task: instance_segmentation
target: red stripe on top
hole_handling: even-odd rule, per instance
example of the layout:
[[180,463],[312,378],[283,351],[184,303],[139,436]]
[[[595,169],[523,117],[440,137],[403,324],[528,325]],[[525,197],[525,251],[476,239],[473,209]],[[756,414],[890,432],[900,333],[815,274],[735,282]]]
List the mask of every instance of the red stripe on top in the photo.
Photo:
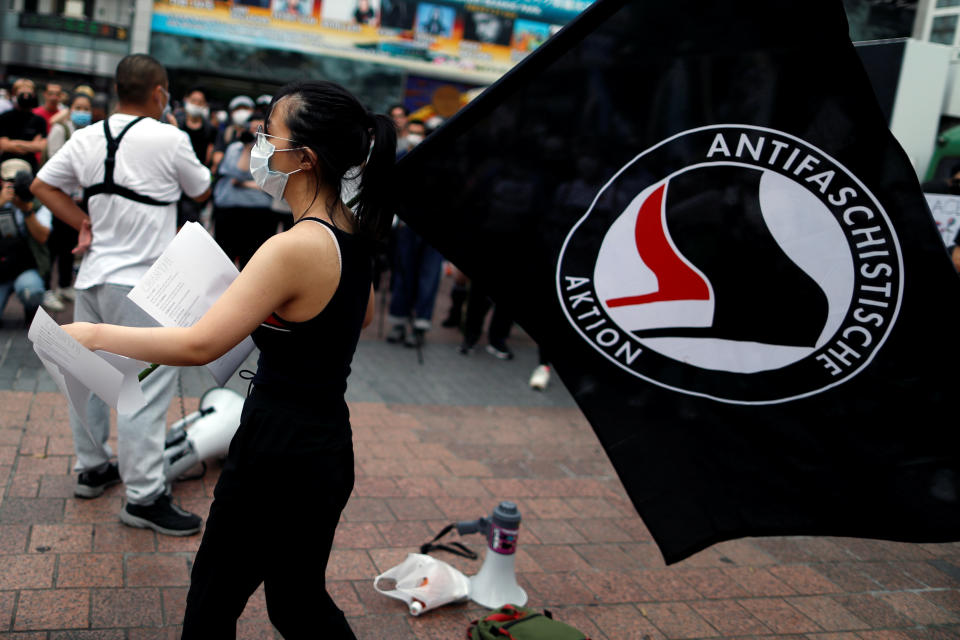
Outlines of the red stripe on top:
[[709,288],[705,280],[684,262],[680,258],[671,246],[666,237],[662,215],[663,197],[666,185],[662,185],[642,204],[638,213],[635,229],[635,239],[638,253],[643,261],[656,275],[659,285],[658,291],[648,294],[607,299],[606,303],[608,307],[619,307],[643,304],[653,302],[687,300],[710,300]]

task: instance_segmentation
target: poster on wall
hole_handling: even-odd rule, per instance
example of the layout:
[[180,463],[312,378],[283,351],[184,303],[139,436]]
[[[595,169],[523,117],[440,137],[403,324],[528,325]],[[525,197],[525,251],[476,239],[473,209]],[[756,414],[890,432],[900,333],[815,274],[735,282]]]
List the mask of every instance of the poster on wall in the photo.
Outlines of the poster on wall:
[[926,200],[945,245],[949,246],[953,244],[960,230],[960,196],[943,194],[924,193]]
[[194,0],[155,0],[152,24],[152,32],[233,42],[242,44],[389,63],[420,72],[438,71],[479,82],[492,82],[591,4],[593,0]]

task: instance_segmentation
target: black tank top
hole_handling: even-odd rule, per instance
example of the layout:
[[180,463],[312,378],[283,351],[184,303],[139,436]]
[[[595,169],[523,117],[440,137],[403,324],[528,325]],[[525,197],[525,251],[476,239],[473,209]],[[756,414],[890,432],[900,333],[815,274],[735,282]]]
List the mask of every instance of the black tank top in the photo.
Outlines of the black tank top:
[[307,220],[322,224],[333,232],[340,255],[340,278],[336,291],[325,308],[313,318],[302,322],[290,322],[273,313],[253,332],[252,337],[260,352],[257,371],[251,381],[257,387],[269,387],[271,392],[309,393],[311,397],[321,401],[339,401],[338,406],[346,407],[343,398],[346,390],[351,361],[357,345],[368,302],[372,276],[372,257],[361,239],[315,217],[300,218],[298,223]]

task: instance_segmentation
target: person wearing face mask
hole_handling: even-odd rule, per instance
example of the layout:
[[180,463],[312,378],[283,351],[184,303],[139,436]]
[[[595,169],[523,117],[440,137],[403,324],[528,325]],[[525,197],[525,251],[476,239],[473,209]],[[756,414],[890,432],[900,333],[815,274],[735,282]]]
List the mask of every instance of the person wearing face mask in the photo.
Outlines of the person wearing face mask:
[[15,108],[0,115],[0,162],[13,158],[19,158],[29,163],[35,174],[39,164],[39,156],[46,144],[47,122],[32,112],[39,105],[33,80],[22,78],[13,83],[13,89]]
[[[78,129],[40,171],[30,190],[59,218],[81,232],[77,249],[84,252],[75,286],[77,294],[73,318],[78,321],[105,321],[127,326],[155,327],[156,323],[126,297],[174,237],[176,230],[176,204],[182,192],[201,201],[210,195],[210,172],[196,157],[186,133],[158,121],[169,102],[168,80],[165,68],[149,55],[137,54],[121,59],[115,74],[118,109],[101,123]],[[166,414],[176,386],[177,369],[163,366],[143,381],[142,388],[148,403],[140,410],[117,417],[118,462],[112,462],[109,406],[92,394],[86,403],[86,427],[75,412],[71,416],[78,479],[73,494],[86,500],[102,495],[106,488],[123,480],[127,498],[119,518],[128,526],[152,529],[164,535],[191,535],[200,531],[202,519],[175,506],[166,492],[163,463]],[[85,211],[70,195],[83,188]]]
[[213,192],[215,239],[230,259],[242,270],[258,248],[277,231],[277,218],[271,207],[273,197],[258,187],[251,173],[251,152],[255,139],[255,133],[264,123],[264,113],[255,112],[236,141],[228,146],[218,169],[218,177]]
[[[177,115],[176,120],[177,126],[189,136],[192,147],[198,160],[205,166],[209,166],[212,161],[214,143],[217,137],[217,131],[209,122],[209,108],[203,88],[195,87],[188,91],[184,98],[183,112]],[[178,204],[178,217],[177,224],[178,228],[188,221],[195,222],[199,220],[203,206],[187,196],[183,196]]]
[[[396,129],[388,116],[373,114],[343,88],[330,82],[303,82],[285,86],[274,99],[267,121],[251,149],[250,170],[256,183],[271,196],[285,198],[297,220],[290,230],[269,238],[212,308],[191,327],[142,329],[102,324],[74,323],[63,328],[85,346],[165,364],[202,364],[218,357],[251,334],[260,351],[257,369],[216,488],[203,538],[193,564],[181,640],[235,638],[237,622],[250,596],[263,584],[270,622],[287,639],[356,640],[344,615],[327,592],[324,578],[338,520],[354,486],[354,461],[349,413],[344,399],[350,367],[362,329],[373,317],[372,252],[391,222],[391,175],[395,160]],[[344,201],[344,179],[360,175],[354,211]]]
[[255,106],[253,99],[245,95],[238,95],[231,100],[228,107],[229,113],[229,121],[226,127],[219,134],[214,146],[213,159],[211,169],[215,175],[228,145],[238,139],[254,112]]
[[[74,258],[73,251],[78,241],[78,234],[75,229],[58,218],[54,218],[48,245],[51,253],[51,260],[56,263],[55,271],[58,276],[58,288],[53,290],[51,282],[47,282],[47,297],[56,299],[61,305],[65,301],[74,301],[75,292],[72,286]],[[60,149],[76,131],[89,125],[92,120],[92,103],[89,95],[78,88],[69,103],[68,117],[54,120],[51,125],[44,154],[44,163]],[[77,203],[81,201],[82,193],[78,191],[71,195]]]

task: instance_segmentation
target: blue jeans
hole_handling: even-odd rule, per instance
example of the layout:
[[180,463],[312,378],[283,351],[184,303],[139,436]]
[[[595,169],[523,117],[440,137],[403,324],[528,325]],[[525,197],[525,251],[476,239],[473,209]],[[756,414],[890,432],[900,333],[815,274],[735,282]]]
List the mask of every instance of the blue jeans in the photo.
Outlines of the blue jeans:
[[15,293],[28,312],[35,310],[41,304],[45,290],[43,281],[36,269],[28,269],[20,274],[12,281],[0,283],[0,314],[2,314],[11,294]]
[[395,324],[405,323],[412,314],[414,327],[426,330],[430,329],[440,278],[443,256],[405,224],[396,229],[396,244],[393,265],[391,295],[389,310],[390,320]]

